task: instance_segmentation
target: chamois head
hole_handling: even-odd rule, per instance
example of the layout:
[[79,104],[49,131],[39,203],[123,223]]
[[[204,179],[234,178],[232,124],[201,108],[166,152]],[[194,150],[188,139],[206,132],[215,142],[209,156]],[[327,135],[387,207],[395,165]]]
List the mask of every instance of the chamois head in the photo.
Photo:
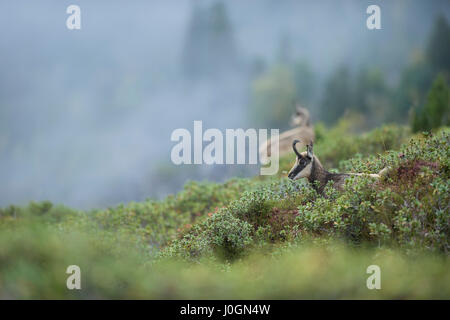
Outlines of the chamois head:
[[301,105],[297,103],[296,106],[295,111],[291,118],[290,125],[293,127],[295,127],[310,126],[310,120],[309,111],[305,108],[301,107]]
[[299,140],[294,140],[292,146],[293,150],[297,157],[296,161],[293,166],[288,175],[288,179],[296,180],[302,178],[309,178],[311,174],[312,169],[314,160],[313,149],[313,143],[311,142],[307,147],[307,151],[301,152],[300,154],[296,148],[296,144],[300,142]]

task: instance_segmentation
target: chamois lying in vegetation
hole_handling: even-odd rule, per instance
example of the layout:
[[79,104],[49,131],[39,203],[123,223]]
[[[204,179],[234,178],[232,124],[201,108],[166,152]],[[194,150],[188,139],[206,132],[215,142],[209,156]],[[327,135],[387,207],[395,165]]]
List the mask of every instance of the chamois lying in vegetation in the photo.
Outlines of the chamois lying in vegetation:
[[306,177],[319,194],[323,194],[325,187],[329,181],[333,181],[333,185],[337,190],[342,190],[344,185],[345,179],[351,176],[370,176],[379,179],[387,170],[387,168],[383,169],[377,174],[346,173],[331,173],[325,170],[318,158],[313,153],[313,143],[307,144],[307,151],[300,153],[297,150],[295,145],[301,141],[293,140],[292,147],[297,157],[296,161],[288,175],[288,179],[295,180]]
[[[289,153],[292,143],[295,139],[299,139],[302,141],[313,141],[315,137],[313,127],[310,121],[310,116],[308,110],[304,108],[297,104],[295,112],[291,118],[290,125],[294,128],[287,131],[283,132],[279,135],[279,143],[278,147],[279,151],[279,156],[281,157]],[[271,155],[271,146],[273,140],[269,139],[262,144],[259,150],[259,154],[262,163],[266,163]]]

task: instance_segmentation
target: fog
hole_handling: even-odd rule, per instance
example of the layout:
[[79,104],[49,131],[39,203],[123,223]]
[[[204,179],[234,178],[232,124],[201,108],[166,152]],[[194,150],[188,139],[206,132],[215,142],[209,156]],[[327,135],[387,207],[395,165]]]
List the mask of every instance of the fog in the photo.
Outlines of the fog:
[[[157,198],[179,191],[187,179],[222,181],[233,176],[247,176],[259,173],[255,166],[176,166],[171,163],[170,152],[175,143],[169,140],[172,131],[178,128],[193,129],[193,120],[202,120],[204,128],[254,128],[255,124],[247,111],[256,61],[268,66],[278,59],[284,48],[290,58],[307,62],[318,77],[318,88],[315,99],[320,97],[324,79],[339,65],[344,63],[351,66],[376,65],[386,73],[393,84],[414,50],[422,48],[435,16],[440,13],[450,16],[448,1],[282,1],[276,0],[180,1],[114,1],[110,0],[36,1],[10,0],[0,2],[0,206],[46,200],[79,208],[98,208],[152,197]],[[366,7],[371,4],[380,4],[382,15],[382,30],[366,29]],[[66,26],[66,9],[71,3],[81,7],[81,30],[68,30]],[[214,14],[220,11],[229,25],[224,33],[222,23],[214,27]],[[312,103],[308,107],[317,121],[320,117]],[[222,2],[224,11],[211,9]],[[218,29],[221,37],[213,36]]]

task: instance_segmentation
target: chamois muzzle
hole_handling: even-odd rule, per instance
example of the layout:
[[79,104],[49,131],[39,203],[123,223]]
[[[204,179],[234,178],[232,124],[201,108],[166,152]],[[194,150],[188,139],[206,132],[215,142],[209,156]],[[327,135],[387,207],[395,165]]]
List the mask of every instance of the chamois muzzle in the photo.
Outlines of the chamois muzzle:
[[288,175],[288,178],[292,180],[294,179],[295,175],[295,173],[291,171]]

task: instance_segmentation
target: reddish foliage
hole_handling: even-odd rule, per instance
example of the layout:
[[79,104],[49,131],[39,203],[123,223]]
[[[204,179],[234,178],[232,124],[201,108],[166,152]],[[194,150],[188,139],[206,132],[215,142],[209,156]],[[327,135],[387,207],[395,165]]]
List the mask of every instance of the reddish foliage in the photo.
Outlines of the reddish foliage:
[[281,209],[274,207],[271,211],[267,223],[271,228],[272,232],[277,235],[288,226],[291,227],[295,224],[295,219],[298,214],[298,210],[294,209]]
[[183,238],[185,234],[186,234],[191,230],[192,226],[191,224],[186,224],[177,229],[177,238],[179,239]]
[[408,180],[412,179],[416,177],[418,173],[420,173],[423,167],[428,167],[434,171],[436,171],[439,167],[438,163],[421,160],[413,160],[415,161],[410,161],[403,164],[397,169],[396,175],[398,179],[403,180]]

